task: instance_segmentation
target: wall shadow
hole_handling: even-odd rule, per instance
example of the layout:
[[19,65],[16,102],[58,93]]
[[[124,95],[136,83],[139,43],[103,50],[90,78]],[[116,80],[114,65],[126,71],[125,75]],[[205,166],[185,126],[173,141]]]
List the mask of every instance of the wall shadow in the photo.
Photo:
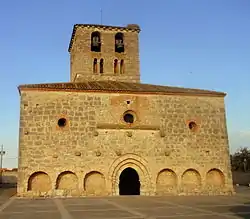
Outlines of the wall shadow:
[[2,178],[2,183],[5,184],[16,184],[17,182],[17,176],[11,175],[3,175]]
[[[246,219],[250,219],[250,188],[247,186],[238,186],[234,187],[236,193],[235,197],[242,202],[239,203],[238,201],[238,205],[233,206],[232,205],[230,209],[230,213],[234,213],[233,215],[237,216],[240,218]],[[241,203],[243,204],[240,204]]]
[[234,185],[238,184],[240,185],[247,186],[250,182],[250,172],[234,171],[232,171],[232,175],[233,183]]
[[231,213],[235,213],[233,215],[243,219],[250,219],[250,201],[245,203],[244,203],[241,205],[237,206],[233,206],[230,210]]
[[16,195],[17,191],[17,184],[15,183],[7,183],[5,184],[0,184],[0,197],[12,197],[12,196]]

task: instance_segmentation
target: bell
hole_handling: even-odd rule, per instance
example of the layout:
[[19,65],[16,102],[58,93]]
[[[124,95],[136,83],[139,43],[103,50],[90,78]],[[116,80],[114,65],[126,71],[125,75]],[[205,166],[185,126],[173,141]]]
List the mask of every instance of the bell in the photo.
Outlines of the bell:
[[99,46],[99,37],[96,36],[92,38],[92,45],[96,47]]
[[116,40],[116,44],[117,48],[122,48],[123,46],[123,41],[121,40]]

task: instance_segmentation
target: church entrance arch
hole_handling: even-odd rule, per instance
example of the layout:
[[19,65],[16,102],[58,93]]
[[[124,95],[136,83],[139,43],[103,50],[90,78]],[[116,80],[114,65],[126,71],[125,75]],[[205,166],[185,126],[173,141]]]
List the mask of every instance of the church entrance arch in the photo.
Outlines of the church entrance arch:
[[[149,195],[154,192],[153,191],[151,183],[150,174],[148,170],[148,162],[144,159],[137,155],[133,154],[126,154],[122,156],[121,156],[114,161],[111,165],[108,176],[109,176],[109,181],[111,182],[110,187],[112,195],[122,195],[125,193],[135,193],[135,191],[137,191],[137,195]],[[128,178],[132,179],[134,183],[134,188],[128,191],[128,187],[124,187],[125,182],[128,181]],[[139,194],[138,194],[138,190],[139,190]]]
[[138,173],[133,168],[129,167],[125,169],[124,169],[120,175],[119,180],[119,195],[140,195],[140,182]]

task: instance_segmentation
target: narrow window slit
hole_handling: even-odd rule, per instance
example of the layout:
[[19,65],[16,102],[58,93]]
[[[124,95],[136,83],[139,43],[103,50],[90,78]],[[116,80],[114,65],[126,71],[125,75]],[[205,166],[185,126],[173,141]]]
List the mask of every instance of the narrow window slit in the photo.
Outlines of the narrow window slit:
[[104,71],[104,60],[102,58],[100,61],[100,73],[102,74]]
[[118,73],[118,60],[116,58],[114,61],[114,73]]
[[120,65],[120,74],[123,74],[124,72],[124,60],[121,60]]
[[93,73],[97,73],[97,59],[95,58],[93,62]]

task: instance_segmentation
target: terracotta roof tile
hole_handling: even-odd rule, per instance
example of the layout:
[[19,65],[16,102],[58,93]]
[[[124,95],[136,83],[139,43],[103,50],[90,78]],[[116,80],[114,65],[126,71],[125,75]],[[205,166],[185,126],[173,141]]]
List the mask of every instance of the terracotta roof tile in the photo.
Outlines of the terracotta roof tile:
[[222,92],[213,91],[197,89],[193,89],[178,87],[163,86],[157,85],[137,83],[122,82],[112,81],[86,81],[88,82],[74,83],[69,82],[67,83],[58,83],[36,84],[31,84],[21,85],[18,87],[19,91],[30,89],[35,90],[47,90],[66,91],[70,91],[93,92],[101,92],[122,93],[130,93],[165,94],[174,94],[195,95],[218,96],[225,96],[226,94]]

